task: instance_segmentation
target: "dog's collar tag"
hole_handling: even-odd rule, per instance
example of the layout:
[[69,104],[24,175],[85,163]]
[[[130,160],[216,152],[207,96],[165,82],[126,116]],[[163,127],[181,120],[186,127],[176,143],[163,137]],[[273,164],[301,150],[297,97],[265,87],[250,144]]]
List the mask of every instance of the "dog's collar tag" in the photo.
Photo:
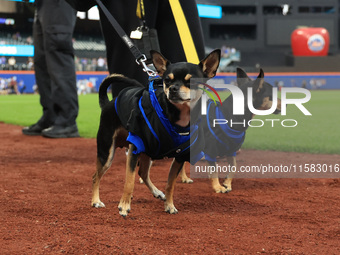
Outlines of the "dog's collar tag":
[[130,36],[131,39],[136,39],[138,40],[142,39],[143,34],[142,31],[141,31],[137,29],[138,30],[131,31]]
[[190,132],[187,132],[183,133],[177,133],[180,135],[185,136],[190,134]]

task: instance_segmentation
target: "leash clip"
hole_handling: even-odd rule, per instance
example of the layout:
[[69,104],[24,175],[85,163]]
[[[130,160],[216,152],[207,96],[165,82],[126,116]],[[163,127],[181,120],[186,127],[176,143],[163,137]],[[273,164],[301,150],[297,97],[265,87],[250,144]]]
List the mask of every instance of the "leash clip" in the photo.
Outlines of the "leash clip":
[[147,73],[149,76],[153,77],[157,76],[157,73],[148,67],[147,66],[145,62],[147,59],[145,55],[143,54],[141,58],[140,59],[136,59],[136,61],[138,65],[142,65],[143,69],[143,71]]

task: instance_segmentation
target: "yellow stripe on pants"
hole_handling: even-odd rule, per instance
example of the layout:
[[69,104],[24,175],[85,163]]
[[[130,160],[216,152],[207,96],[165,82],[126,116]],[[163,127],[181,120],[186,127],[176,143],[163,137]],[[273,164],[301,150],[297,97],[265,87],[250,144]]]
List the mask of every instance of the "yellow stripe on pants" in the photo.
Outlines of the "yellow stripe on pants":
[[194,44],[191,33],[181,6],[179,2],[179,0],[169,0],[169,1],[172,11],[176,24],[180,37],[183,47],[187,61],[194,64],[198,64],[199,60],[195,45]]

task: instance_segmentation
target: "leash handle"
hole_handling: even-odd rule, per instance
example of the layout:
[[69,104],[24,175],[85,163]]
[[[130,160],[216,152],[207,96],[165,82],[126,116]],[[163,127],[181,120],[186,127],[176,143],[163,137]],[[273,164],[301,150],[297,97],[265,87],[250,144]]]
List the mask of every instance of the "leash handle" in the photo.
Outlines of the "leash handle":
[[147,59],[145,55],[141,53],[139,49],[136,47],[129,37],[122,28],[117,21],[108,10],[103,3],[99,0],[95,0],[98,5],[101,9],[117,33],[122,39],[123,41],[127,46],[128,47],[135,58],[138,65],[142,65],[144,71],[150,76],[155,76],[157,75],[154,71],[147,67],[146,63],[145,62]]

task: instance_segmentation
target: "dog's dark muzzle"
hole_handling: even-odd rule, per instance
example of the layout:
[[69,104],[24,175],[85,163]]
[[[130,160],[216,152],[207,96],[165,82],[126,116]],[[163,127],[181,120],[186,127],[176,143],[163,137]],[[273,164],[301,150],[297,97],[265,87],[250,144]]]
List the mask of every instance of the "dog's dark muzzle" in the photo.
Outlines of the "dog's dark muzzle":
[[183,100],[180,94],[181,94],[180,91],[180,86],[176,85],[171,85],[169,88],[169,100],[171,100],[173,102],[179,102],[183,101]]
[[173,85],[169,87],[169,94],[172,95],[177,95],[180,89],[180,87],[176,85]]

